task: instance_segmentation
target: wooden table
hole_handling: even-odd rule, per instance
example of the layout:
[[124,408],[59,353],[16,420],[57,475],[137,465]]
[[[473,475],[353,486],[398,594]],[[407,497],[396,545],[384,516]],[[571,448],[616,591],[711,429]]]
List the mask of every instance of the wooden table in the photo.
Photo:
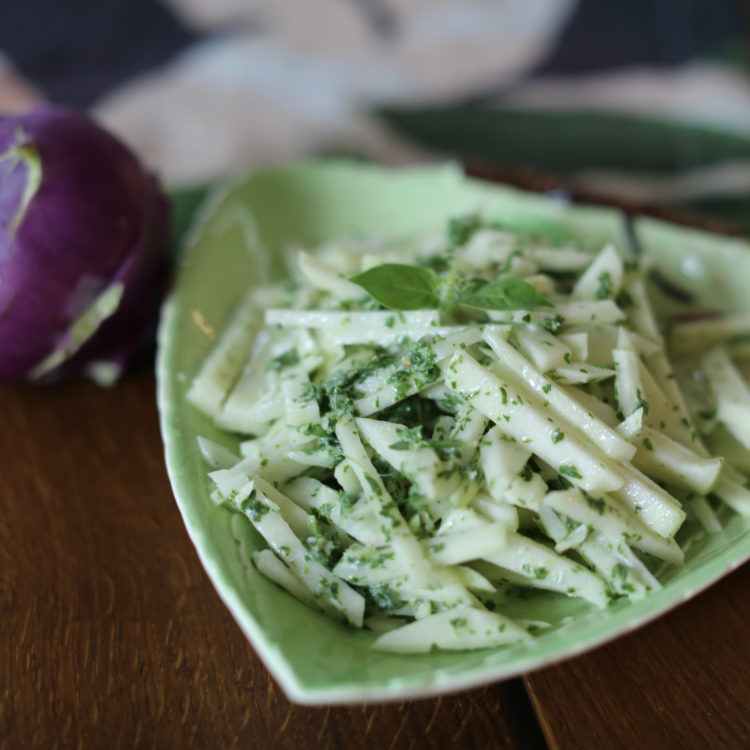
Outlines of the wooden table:
[[0,388],[0,435],[2,518],[0,525],[0,749],[41,748],[345,748],[750,748],[750,567],[745,566],[690,603],[640,631],[575,660],[518,679],[450,697],[415,702],[363,707],[311,708],[291,705],[273,682],[212,589],[189,542],[166,478],[157,423],[154,379],[148,365],[128,375],[110,391],[82,381],[42,388],[7,386]]

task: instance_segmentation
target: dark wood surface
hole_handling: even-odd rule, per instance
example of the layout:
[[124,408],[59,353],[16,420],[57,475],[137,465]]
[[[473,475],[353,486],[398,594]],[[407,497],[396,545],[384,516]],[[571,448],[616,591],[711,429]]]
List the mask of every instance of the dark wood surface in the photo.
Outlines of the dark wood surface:
[[750,565],[745,565],[710,589],[649,626],[582,657],[526,677],[525,683],[551,748],[671,748],[675,750],[750,749]]
[[0,748],[345,748],[541,748],[569,748],[750,747],[750,657],[749,567],[743,568],[694,601],[639,632],[582,657],[520,679],[440,699],[364,707],[311,708],[292,705],[275,686],[213,590],[194,553],[173,500],[164,469],[155,404],[153,375],[148,370],[132,373],[108,391],[83,381],[42,388],[7,386],[0,388],[0,436],[2,517],[0,529]]
[[157,421],[154,379],[150,372],[138,372],[108,391],[82,381],[44,388],[0,387],[0,436],[2,517],[0,528],[0,749],[11,750],[26,748],[340,748],[353,746],[361,748],[483,747],[516,748],[535,734],[534,718],[527,707],[521,680],[442,699],[367,707],[310,708],[292,705],[273,682],[214,592],[193,551],[167,482]]

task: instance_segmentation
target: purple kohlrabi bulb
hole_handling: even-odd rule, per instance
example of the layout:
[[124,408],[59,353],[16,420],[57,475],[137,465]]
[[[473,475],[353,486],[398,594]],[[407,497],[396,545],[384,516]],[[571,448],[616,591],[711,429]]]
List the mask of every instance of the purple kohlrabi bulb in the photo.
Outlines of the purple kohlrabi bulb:
[[159,186],[124,145],[81,113],[52,105],[39,105],[21,115],[0,116],[0,379],[50,379],[87,366],[93,361],[113,362],[114,370],[126,360],[148,323],[163,288],[169,239],[169,204]]

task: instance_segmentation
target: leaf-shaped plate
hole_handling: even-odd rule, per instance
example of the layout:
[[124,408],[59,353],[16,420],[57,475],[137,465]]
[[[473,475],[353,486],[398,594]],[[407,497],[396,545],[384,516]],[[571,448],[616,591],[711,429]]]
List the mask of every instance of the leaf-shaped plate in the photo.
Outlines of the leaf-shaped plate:
[[[372,651],[373,634],[348,628],[302,605],[257,572],[248,561],[250,552],[261,547],[261,540],[244,517],[210,503],[209,483],[195,438],[201,434],[233,448],[238,438],[219,430],[184,399],[191,379],[239,296],[249,286],[285,274],[281,250],[290,245],[313,245],[342,236],[384,234],[403,235],[440,225],[445,219],[479,210],[489,217],[501,218],[512,229],[542,233],[560,241],[572,236],[595,250],[606,241],[625,242],[623,218],[617,210],[569,205],[549,198],[466,179],[455,166],[397,170],[344,162],[322,161],[257,172],[213,194],[192,230],[173,291],[164,306],[159,334],[158,398],[167,466],[174,493],[192,541],[213,584],[264,662],[291,699],[308,704],[402,699],[456,691],[516,675],[580,653],[639,626],[684,601],[750,557],[750,520],[726,512],[724,530],[711,536],[689,526],[681,530],[681,541],[688,546],[685,566],[663,571],[664,588],[641,602],[618,602],[603,612],[558,595],[540,592],[510,600],[508,614],[552,624],[529,646],[461,653],[440,652],[405,656]],[[750,250],[746,244],[648,221],[639,225],[645,242],[669,278],[709,301],[717,292],[729,307],[750,309],[744,290],[750,282]],[[711,273],[693,273],[702,263]]]

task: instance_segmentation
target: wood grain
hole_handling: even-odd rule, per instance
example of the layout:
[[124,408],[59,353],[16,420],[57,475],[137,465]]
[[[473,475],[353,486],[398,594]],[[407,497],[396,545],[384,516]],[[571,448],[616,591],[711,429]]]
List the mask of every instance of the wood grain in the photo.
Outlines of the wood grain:
[[212,589],[189,542],[166,479],[157,424],[153,374],[145,370],[128,376],[112,390],[101,390],[84,381],[42,388],[0,387],[0,434],[2,518],[0,527],[0,749],[37,748],[301,748],[338,749],[356,744],[359,748],[530,748],[544,744],[524,701],[521,680],[442,699],[367,707],[311,708],[292,705],[276,687]]
[[658,748],[744,750],[750,746],[750,659],[747,652],[750,645],[750,565],[746,565],[704,593],[651,625],[582,657],[525,677],[525,682],[551,748]]
[[[362,748],[537,748],[545,745],[519,680],[440,699],[375,706],[312,708],[292,705],[276,687],[212,589],[189,542],[166,479],[156,416],[153,375],[141,370],[108,391],[80,381],[47,388],[0,387],[0,434],[2,519],[0,523],[0,750],[64,748],[308,747],[335,750],[355,743]],[[525,677],[525,683],[550,748],[750,747],[750,673],[746,653],[750,638],[750,566],[745,566],[704,594],[645,629],[570,662]]]

